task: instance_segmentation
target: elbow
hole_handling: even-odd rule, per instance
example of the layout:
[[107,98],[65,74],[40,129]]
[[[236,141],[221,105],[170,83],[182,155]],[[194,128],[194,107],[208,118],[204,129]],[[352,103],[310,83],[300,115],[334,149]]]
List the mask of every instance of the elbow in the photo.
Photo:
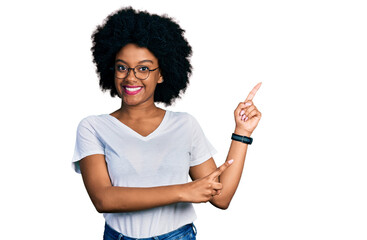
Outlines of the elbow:
[[107,213],[111,212],[111,209],[108,203],[107,199],[106,199],[102,197],[100,198],[96,198],[92,200],[94,206],[98,213]]
[[93,201],[93,204],[98,213],[106,213],[106,209],[105,205],[102,200],[97,200]]
[[106,213],[106,211],[104,210],[105,209],[100,206],[96,206],[95,204],[95,209],[96,209],[98,213]]
[[97,210],[98,213],[113,213],[117,211],[114,211],[111,207],[104,205],[106,204],[98,203],[100,204],[96,204],[94,205],[96,210]]
[[126,205],[117,206],[117,205],[114,201],[110,199],[105,197],[106,198],[95,199],[97,200],[93,201],[94,206],[98,213],[115,213],[128,212],[129,210]]
[[228,209],[228,208],[230,204],[230,202],[224,201],[214,201],[212,202],[211,202],[213,206],[214,206],[219,209],[224,210]]
[[115,205],[114,207],[113,201],[110,196],[110,192],[108,192],[108,189],[103,189],[105,190],[102,190],[93,195],[90,195],[90,197],[95,208],[98,213],[109,213],[113,212]]
[[227,210],[229,206],[229,202],[228,204],[224,204],[216,206],[218,208],[222,210]]

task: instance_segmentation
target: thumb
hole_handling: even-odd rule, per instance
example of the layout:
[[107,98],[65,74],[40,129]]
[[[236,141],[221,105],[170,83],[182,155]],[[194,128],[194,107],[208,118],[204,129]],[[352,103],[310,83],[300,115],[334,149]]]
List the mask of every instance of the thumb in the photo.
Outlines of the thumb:
[[219,167],[213,172],[209,175],[212,178],[216,178],[222,174],[233,162],[234,160],[232,159],[227,161]]

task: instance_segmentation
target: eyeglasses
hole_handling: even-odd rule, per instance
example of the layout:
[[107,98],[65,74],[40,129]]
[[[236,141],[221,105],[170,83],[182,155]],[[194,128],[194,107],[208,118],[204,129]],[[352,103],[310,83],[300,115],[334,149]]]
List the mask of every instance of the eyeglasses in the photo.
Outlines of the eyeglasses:
[[144,80],[148,78],[150,73],[151,72],[156,70],[160,67],[150,70],[149,67],[143,65],[139,65],[133,68],[129,68],[128,66],[121,64],[119,64],[115,66],[115,77],[120,79],[124,79],[125,78],[129,75],[131,69],[132,70],[133,70],[135,77],[140,80]]

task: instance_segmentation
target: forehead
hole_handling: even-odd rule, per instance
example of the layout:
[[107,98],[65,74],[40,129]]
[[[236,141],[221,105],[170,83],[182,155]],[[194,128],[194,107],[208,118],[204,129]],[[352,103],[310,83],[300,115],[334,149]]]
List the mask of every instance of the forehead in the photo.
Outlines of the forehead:
[[154,65],[154,63],[158,63],[158,59],[154,56],[154,54],[144,47],[139,47],[138,45],[134,44],[127,44],[118,51],[116,55],[116,59],[114,60],[121,60],[129,64],[135,64],[145,60],[149,60],[153,62]]

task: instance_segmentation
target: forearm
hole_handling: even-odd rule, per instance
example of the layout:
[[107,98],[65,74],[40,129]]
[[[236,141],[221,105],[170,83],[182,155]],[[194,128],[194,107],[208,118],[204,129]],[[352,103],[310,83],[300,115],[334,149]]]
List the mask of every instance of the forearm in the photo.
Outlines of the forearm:
[[[215,196],[211,202],[214,205],[220,208],[224,209],[228,208],[229,205],[236,191],[240,181],[242,174],[245,160],[247,151],[248,145],[244,143],[232,140],[227,157],[226,161],[233,159],[234,161],[230,168],[229,168],[220,175],[220,182],[222,183],[223,187],[220,195]],[[250,137],[251,133],[235,129],[235,133],[239,135]]]
[[104,213],[107,212],[126,212],[142,210],[148,209],[152,208],[171,204],[182,201],[182,195],[181,190],[183,185],[172,185],[170,186],[166,186],[147,188],[139,188],[117,187],[106,187],[100,194],[95,201],[92,200],[98,212]]

